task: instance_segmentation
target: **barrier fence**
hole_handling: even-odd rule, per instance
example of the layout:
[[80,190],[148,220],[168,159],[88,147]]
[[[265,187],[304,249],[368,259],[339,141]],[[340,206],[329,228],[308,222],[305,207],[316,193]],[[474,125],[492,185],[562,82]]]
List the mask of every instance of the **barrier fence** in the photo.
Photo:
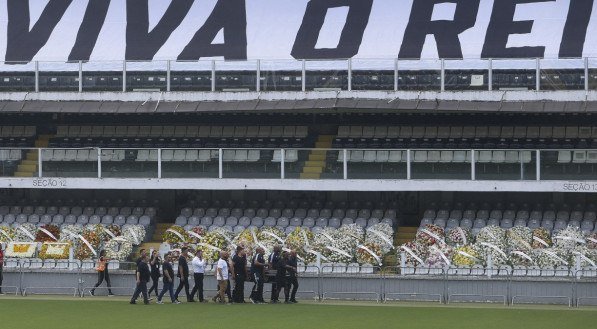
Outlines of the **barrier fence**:
[[[436,302],[442,304],[465,302],[499,303],[505,305],[528,304],[557,304],[571,307],[586,306],[597,306],[597,269],[547,269],[539,270],[535,273],[529,273],[503,268],[484,268],[480,267],[466,268],[451,267],[447,268],[427,267],[378,267],[340,266],[328,265],[320,267],[308,265],[299,270],[299,288],[297,295],[299,299],[313,299],[321,301],[337,299],[348,300],[361,300],[381,302],[408,301],[419,301]],[[16,267],[4,268],[3,292],[22,296],[40,294],[70,295],[83,297],[87,296],[98,280],[96,268],[66,261],[53,268],[46,268],[35,262],[23,263]],[[132,295],[136,284],[134,263],[121,262],[110,264],[108,268],[111,282],[111,290],[116,295]],[[206,273],[204,280],[205,299],[209,298],[216,290],[216,282],[213,273]],[[105,280],[96,290],[95,295],[105,295],[109,292]],[[253,282],[245,282],[245,298],[249,296],[253,286]],[[264,296],[267,300],[271,292],[271,284],[266,284]],[[190,289],[195,284],[191,278]]]

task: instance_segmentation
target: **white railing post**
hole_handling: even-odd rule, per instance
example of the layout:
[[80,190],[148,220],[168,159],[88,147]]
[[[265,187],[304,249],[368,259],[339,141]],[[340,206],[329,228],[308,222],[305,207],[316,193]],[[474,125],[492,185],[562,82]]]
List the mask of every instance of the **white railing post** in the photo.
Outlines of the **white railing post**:
[[78,89],[79,93],[82,93],[83,89],[83,69],[82,71],[83,64],[81,60],[80,59],[78,63],[79,65],[78,71],[79,69],[78,76],[79,79],[78,84]]
[[256,76],[256,90],[258,93],[261,89],[260,76],[261,78],[261,67],[259,58],[257,61]]
[[223,178],[223,152],[221,148],[219,149],[218,150],[218,178]]
[[540,154],[540,150],[536,150],[536,180],[539,181],[541,180],[541,165]]
[[394,91],[398,91],[399,85],[399,79],[398,62],[398,58],[395,58],[394,61]]
[[352,89],[352,60],[350,57],[348,60],[348,91],[351,91]]
[[97,148],[97,157],[98,175],[98,179],[101,178],[102,178],[102,167],[101,158],[102,152],[101,148]]
[[122,79],[122,91],[125,92],[126,92],[126,88],[127,84],[126,81],[127,77],[126,68],[126,60],[123,60],[123,64]]
[[440,61],[441,66],[441,70],[440,77],[441,75],[440,85],[441,83],[440,91],[443,92],[445,91],[445,60],[442,58]]
[[407,180],[410,180],[411,178],[411,150],[409,149],[406,150],[407,154],[407,158],[406,156],[407,164]]
[[36,93],[39,92],[39,62],[37,61],[35,61],[35,91]]
[[475,154],[475,150],[471,150],[471,180],[474,181],[476,180],[476,163]]
[[491,58],[489,58],[488,61],[488,90],[491,91],[493,90],[493,63]]
[[171,91],[171,61],[169,60],[167,60],[166,81],[166,91],[169,92]]
[[38,177],[41,178],[42,176],[42,163],[43,165],[42,157],[43,153],[41,148],[38,148]]
[[285,149],[281,149],[280,156],[281,154],[281,163],[280,161],[281,167],[281,179],[285,179]]
[[302,92],[305,92],[306,90],[306,63],[305,59],[302,59],[302,73],[301,71],[302,77]]
[[343,149],[343,178],[344,180],[348,179],[348,172],[347,161],[348,163],[347,157],[348,151],[345,149]]
[[585,91],[588,91],[589,89],[589,64],[588,57],[585,57],[584,60],[584,87]]
[[215,60],[212,60],[211,77],[211,91],[214,92],[216,91],[216,64]]
[[536,91],[540,91],[540,59],[538,58],[536,58]]
[[157,162],[158,171],[157,176],[158,174],[158,179],[161,179],[162,177],[162,149],[160,148],[158,148],[157,155],[158,155],[157,159],[158,163]]

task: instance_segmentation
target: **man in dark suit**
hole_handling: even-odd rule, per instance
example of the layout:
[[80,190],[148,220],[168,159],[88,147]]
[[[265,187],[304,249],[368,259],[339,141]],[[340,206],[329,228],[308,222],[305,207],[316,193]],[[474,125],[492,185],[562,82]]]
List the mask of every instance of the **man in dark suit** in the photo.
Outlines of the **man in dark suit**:
[[136,304],[136,300],[141,293],[143,296],[144,304],[147,305],[149,304],[147,284],[150,279],[151,275],[150,269],[148,263],[148,255],[143,255],[137,267],[136,274],[136,279],[137,283],[135,291],[131,299],[130,304]]
[[175,298],[178,302],[178,296],[181,291],[184,287],[188,302],[195,302],[195,301],[190,294],[189,289],[189,281],[188,283],[189,275],[189,269],[187,260],[188,254],[188,248],[184,246],[181,250],[181,254],[178,261],[178,272],[177,276],[180,278],[180,282],[175,294]]

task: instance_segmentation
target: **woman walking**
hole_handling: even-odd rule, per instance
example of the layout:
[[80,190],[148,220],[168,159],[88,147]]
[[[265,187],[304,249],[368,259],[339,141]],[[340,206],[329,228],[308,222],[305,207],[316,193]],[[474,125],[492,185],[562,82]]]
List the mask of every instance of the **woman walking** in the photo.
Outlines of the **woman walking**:
[[101,249],[98,264],[96,269],[98,273],[98,281],[95,285],[93,289],[90,290],[91,295],[95,297],[95,290],[98,286],[102,284],[105,279],[108,289],[108,296],[112,297],[114,294],[112,293],[111,286],[108,269],[108,263],[109,259],[106,256],[106,251]]
[[151,255],[150,263],[151,277],[153,283],[152,284],[151,288],[149,290],[148,295],[150,296],[152,291],[155,291],[155,295],[158,296],[159,292],[158,291],[158,285],[159,279],[161,275],[160,273],[160,269],[161,261],[158,254],[156,250],[154,250]]

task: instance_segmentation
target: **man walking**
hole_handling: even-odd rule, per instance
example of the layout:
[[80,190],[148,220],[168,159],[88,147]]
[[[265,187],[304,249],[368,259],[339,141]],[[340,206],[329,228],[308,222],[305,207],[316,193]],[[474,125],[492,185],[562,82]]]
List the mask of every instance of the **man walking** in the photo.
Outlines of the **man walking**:
[[141,293],[143,296],[144,304],[147,305],[149,304],[148,293],[147,288],[147,284],[150,279],[150,271],[148,263],[148,259],[147,255],[144,255],[141,260],[141,261],[137,267],[136,276],[137,285],[134,293],[130,301],[130,304],[136,304],[136,300]]
[[260,247],[258,247],[251,261],[251,274],[255,283],[254,284],[250,297],[251,302],[255,304],[260,303],[265,303],[263,296],[264,274],[265,270],[264,249]]
[[180,282],[175,294],[175,299],[178,301],[179,294],[184,287],[187,298],[187,302],[195,302],[190,294],[189,289],[189,281],[188,283],[189,275],[189,269],[187,260],[188,254],[188,248],[184,246],[181,250],[181,254],[178,261],[178,272],[177,276],[180,278]]
[[[296,298],[296,294],[298,289],[299,283],[298,285],[297,256],[296,251],[292,250],[288,259],[287,264],[287,268],[288,276],[285,289],[286,289],[285,294],[287,297],[291,289],[290,299],[290,300],[286,297],[286,302],[297,303]],[[292,291],[291,288],[292,286]]]
[[193,299],[198,292],[198,298],[199,302],[206,302],[204,298],[204,292],[203,283],[206,263],[205,259],[203,259],[201,250],[197,250],[196,254],[191,263],[193,269],[194,279],[195,284],[190,294]]
[[279,303],[278,297],[278,293],[279,287],[278,289],[276,277],[277,275],[278,265],[280,258],[281,246],[278,245],[274,247],[272,254],[270,254],[268,262],[269,270],[273,272],[273,277],[270,277],[270,281],[272,284],[272,288],[271,292],[270,303]]
[[173,256],[168,253],[164,258],[164,262],[162,265],[163,288],[157,298],[157,304],[163,304],[162,299],[167,290],[170,296],[171,302],[174,304],[180,304],[180,302],[176,300],[173,289],[174,281],[174,271],[171,262]]
[[246,255],[242,247],[238,246],[236,249],[236,253],[232,259],[232,272],[235,283],[233,293],[233,301],[236,303],[245,303],[244,298],[244,284],[247,276],[247,272],[246,268],[247,262]]
[[228,257],[228,253],[223,250],[220,254],[220,258],[217,263],[216,270],[216,279],[218,282],[218,294],[212,298],[215,303],[218,299],[221,304],[225,303],[226,290],[228,286],[229,274],[228,261],[227,263]]

